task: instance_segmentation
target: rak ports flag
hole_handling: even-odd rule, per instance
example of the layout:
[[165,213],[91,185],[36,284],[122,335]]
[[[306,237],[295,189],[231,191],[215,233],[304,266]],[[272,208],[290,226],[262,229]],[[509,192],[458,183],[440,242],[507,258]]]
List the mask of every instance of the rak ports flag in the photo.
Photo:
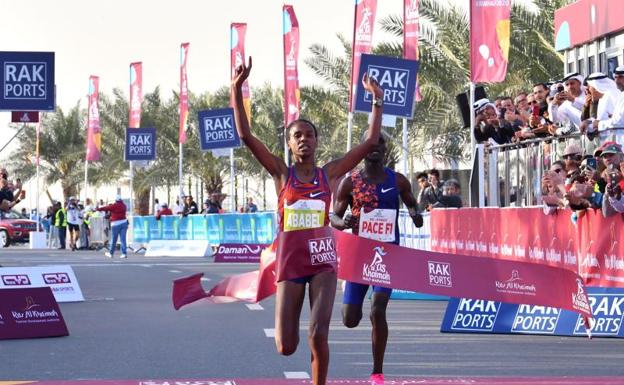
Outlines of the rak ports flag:
[[180,49],[180,83],[179,106],[179,143],[183,145],[186,141],[186,127],[188,120],[189,108],[188,93],[187,64],[188,51],[189,47],[189,43],[182,43]]
[[0,76],[1,80],[0,105],[0,110],[15,111],[55,111],[55,56],[54,52],[0,52]]
[[506,77],[510,39],[510,24],[511,0],[471,0],[470,21],[471,78],[471,82],[502,82]]
[[[247,24],[243,23],[231,23],[231,39],[230,43],[231,51],[231,78],[234,79],[236,68],[243,64],[246,60],[245,51],[245,41]],[[243,96],[243,104],[248,117],[251,119],[251,110],[250,91],[247,79],[243,84],[242,88]],[[233,98],[230,103],[233,107]]]
[[[400,116],[410,118],[413,116],[413,110],[417,72],[419,67],[419,62],[412,60],[407,60],[382,56],[364,54],[361,61],[359,78],[363,78],[364,73],[368,73],[369,77],[376,79],[384,93],[383,97],[384,103],[384,114],[394,116]],[[355,105],[355,110],[362,112],[371,112],[372,95],[362,87],[358,87]]]
[[372,49],[372,41],[377,4],[377,0],[355,0],[355,9],[352,57],[351,78],[349,98],[349,113],[355,110],[355,95],[361,79],[356,76],[360,73],[360,62],[362,54],[370,53]]
[[135,128],[139,128],[141,123],[142,86],[142,62],[130,63],[130,100],[129,123],[128,127]]
[[200,148],[204,151],[225,148],[232,148],[240,146],[240,140],[235,125],[233,108],[220,109],[200,111],[198,115],[200,136]]
[[156,156],[156,128],[126,128],[126,135],[125,158],[126,161],[142,161],[155,160]]
[[99,77],[95,76],[90,76],[89,80],[88,103],[87,141],[86,156],[87,161],[100,161],[101,145],[101,130],[99,116],[99,109],[98,105],[99,97]]
[[300,92],[298,78],[298,58],[300,41],[299,40],[299,25],[293,7],[289,5],[284,5],[283,10],[283,35],[284,57],[284,123],[285,127],[299,118],[300,110]]

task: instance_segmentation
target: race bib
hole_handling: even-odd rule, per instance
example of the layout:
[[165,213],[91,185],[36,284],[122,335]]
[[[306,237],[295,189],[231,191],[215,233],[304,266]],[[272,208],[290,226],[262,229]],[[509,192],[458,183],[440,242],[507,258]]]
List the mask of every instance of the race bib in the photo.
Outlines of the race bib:
[[324,226],[325,212],[325,202],[320,200],[299,200],[290,205],[284,203],[284,225],[283,227],[285,232],[290,231],[318,228]]
[[359,230],[358,235],[365,238],[385,242],[393,242],[396,240],[395,236],[396,216],[398,211],[391,209],[374,209],[366,213],[364,209],[360,211]]

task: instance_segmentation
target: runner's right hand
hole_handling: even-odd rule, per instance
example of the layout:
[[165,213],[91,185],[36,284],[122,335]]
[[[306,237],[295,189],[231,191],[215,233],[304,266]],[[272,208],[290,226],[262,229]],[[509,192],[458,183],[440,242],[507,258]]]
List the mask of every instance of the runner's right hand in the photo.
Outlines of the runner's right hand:
[[252,66],[252,57],[249,57],[247,66],[244,62],[235,69],[235,75],[232,81],[232,86],[237,88],[242,87],[244,82],[249,76]]
[[344,224],[346,228],[357,228],[359,224],[359,222],[358,217],[354,216],[351,214],[347,214],[343,220]]

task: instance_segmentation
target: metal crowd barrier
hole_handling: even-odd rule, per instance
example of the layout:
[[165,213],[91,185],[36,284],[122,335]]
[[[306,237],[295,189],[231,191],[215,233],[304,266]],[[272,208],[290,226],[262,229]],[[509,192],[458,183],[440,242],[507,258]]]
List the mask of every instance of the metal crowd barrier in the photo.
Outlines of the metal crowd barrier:
[[624,145],[624,128],[613,128],[602,132],[599,136],[590,141],[585,135],[577,133],[570,135],[526,140],[516,143],[492,146],[478,145],[472,171],[471,186],[472,207],[488,206],[493,207],[519,207],[532,206],[541,204],[541,181],[544,171],[548,170],[555,161],[562,159],[562,155],[565,148],[571,141],[575,141],[584,150],[584,154],[593,154],[594,150],[602,143],[609,140],[615,141]]

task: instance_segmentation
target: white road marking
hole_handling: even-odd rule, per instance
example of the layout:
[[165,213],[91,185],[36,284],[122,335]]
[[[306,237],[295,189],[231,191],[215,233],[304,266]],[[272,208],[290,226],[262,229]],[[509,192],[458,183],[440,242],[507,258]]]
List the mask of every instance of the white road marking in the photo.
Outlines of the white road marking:
[[275,336],[275,329],[273,328],[265,328],[264,330],[263,328],[266,337],[269,338],[274,338]]
[[259,304],[256,303],[252,304],[246,304],[246,306],[248,309],[253,311],[264,310],[264,308]]
[[284,372],[285,378],[288,379],[309,379],[310,377],[308,373],[306,372]]
[[205,282],[210,281],[212,280],[209,278],[203,277],[202,276],[201,281],[207,281]]
[[177,270],[169,270],[169,272],[174,273],[181,273],[181,271]]

